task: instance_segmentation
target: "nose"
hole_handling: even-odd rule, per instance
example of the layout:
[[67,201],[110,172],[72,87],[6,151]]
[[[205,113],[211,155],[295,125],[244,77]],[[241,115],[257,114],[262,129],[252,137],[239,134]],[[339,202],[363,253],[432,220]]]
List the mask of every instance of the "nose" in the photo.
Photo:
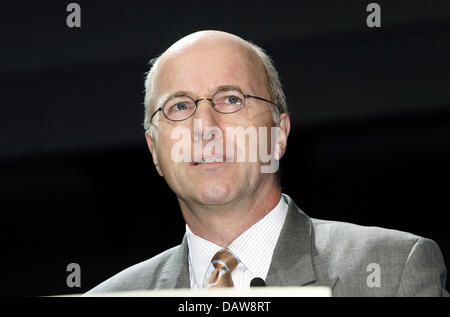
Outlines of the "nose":
[[[200,151],[196,151],[196,146],[200,145],[201,149],[202,148],[201,152],[204,150],[203,147],[208,143],[207,140],[214,139],[218,137],[222,138],[222,132],[220,122],[219,113],[212,108],[211,99],[206,98],[202,98],[198,100],[196,112],[194,113],[192,122],[193,126],[193,134],[192,134],[194,145],[194,160],[201,158],[202,152],[201,154]],[[221,148],[216,149],[215,147],[210,149],[211,153],[205,153],[214,155],[217,152],[223,153]]]
[[217,114],[218,114],[212,107],[212,100],[208,98],[200,98],[197,102],[197,107],[196,111],[194,115],[194,119],[201,119],[203,129],[206,127],[218,126],[218,118]]

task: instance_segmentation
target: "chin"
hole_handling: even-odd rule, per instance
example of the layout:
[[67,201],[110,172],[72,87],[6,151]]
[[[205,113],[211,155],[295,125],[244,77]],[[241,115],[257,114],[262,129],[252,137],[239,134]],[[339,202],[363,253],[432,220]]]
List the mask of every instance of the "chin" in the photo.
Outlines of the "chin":
[[231,186],[227,186],[223,184],[212,184],[210,185],[206,184],[202,184],[203,186],[196,195],[198,200],[204,204],[218,205],[225,204],[231,201],[235,198],[236,194],[233,190]]

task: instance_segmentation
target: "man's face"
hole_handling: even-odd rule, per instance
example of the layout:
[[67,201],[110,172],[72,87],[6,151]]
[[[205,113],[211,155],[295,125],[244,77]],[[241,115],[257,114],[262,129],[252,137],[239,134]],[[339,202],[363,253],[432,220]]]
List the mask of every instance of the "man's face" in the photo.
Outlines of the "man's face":
[[[179,198],[185,202],[194,202],[206,205],[218,205],[231,203],[244,196],[250,195],[271,178],[273,174],[261,173],[259,155],[256,162],[248,162],[249,142],[238,142],[227,134],[227,128],[250,128],[258,131],[259,126],[269,128],[267,135],[270,140],[270,128],[273,124],[272,104],[249,97],[245,102],[245,106],[240,111],[229,114],[222,114],[215,111],[208,100],[199,101],[195,114],[185,121],[172,122],[159,113],[159,119],[155,122],[153,143],[150,147],[159,171]],[[205,97],[210,99],[220,86],[237,86],[245,93],[258,96],[270,100],[263,67],[259,60],[241,44],[230,40],[218,41],[204,41],[200,40],[168,54],[159,66],[157,79],[155,83],[156,103],[158,108],[166,97],[178,92],[185,92],[195,99]],[[223,148],[211,148],[211,140],[203,140],[200,144],[203,150],[209,145],[209,154],[226,152],[227,143],[232,142],[234,149],[234,156],[232,162],[221,162],[196,164],[194,158],[194,138],[203,136],[194,134],[194,122],[201,123],[202,129],[213,127],[219,128],[223,134],[212,137],[222,138]],[[190,146],[192,153],[190,162],[174,162],[172,150],[176,143],[180,144],[180,136],[173,138],[174,129],[181,127],[189,129],[190,135],[184,140],[186,146]],[[237,162],[236,154],[241,151],[247,154],[245,162]],[[204,151],[202,159],[210,155]],[[152,143],[148,136],[148,142]]]

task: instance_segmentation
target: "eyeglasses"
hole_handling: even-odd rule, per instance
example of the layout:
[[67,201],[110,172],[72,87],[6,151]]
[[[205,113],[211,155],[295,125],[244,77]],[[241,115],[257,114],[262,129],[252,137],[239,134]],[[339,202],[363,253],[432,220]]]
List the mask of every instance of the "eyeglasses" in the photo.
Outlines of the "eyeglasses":
[[166,118],[172,121],[182,121],[187,119],[193,115],[198,107],[198,103],[203,100],[207,100],[210,101],[212,108],[216,111],[223,114],[229,114],[234,113],[240,110],[244,107],[247,98],[253,98],[268,102],[276,106],[276,104],[269,100],[256,96],[245,94],[240,90],[234,87],[227,87],[219,89],[211,98],[200,98],[196,100],[185,94],[176,94],[172,96],[160,107],[151,115],[150,124],[157,112],[162,111]]

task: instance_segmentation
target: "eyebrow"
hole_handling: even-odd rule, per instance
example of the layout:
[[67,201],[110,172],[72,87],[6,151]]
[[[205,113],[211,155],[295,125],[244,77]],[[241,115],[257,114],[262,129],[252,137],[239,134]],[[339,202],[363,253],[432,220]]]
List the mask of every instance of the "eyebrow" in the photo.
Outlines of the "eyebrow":
[[175,96],[180,95],[190,95],[190,93],[186,91],[177,91],[177,92],[170,94],[166,94],[166,96],[162,98],[162,101],[158,103],[157,109],[158,109],[162,108],[165,103],[169,100]]
[[[175,96],[184,95],[191,96],[192,94],[192,92],[184,91],[179,91],[169,94],[167,94],[162,100],[157,108],[158,109],[162,107],[166,102]],[[221,85],[216,87],[213,94],[215,94],[217,91],[225,89],[235,89],[241,91],[242,91],[241,87],[234,85]],[[197,98],[192,98],[195,99]]]

